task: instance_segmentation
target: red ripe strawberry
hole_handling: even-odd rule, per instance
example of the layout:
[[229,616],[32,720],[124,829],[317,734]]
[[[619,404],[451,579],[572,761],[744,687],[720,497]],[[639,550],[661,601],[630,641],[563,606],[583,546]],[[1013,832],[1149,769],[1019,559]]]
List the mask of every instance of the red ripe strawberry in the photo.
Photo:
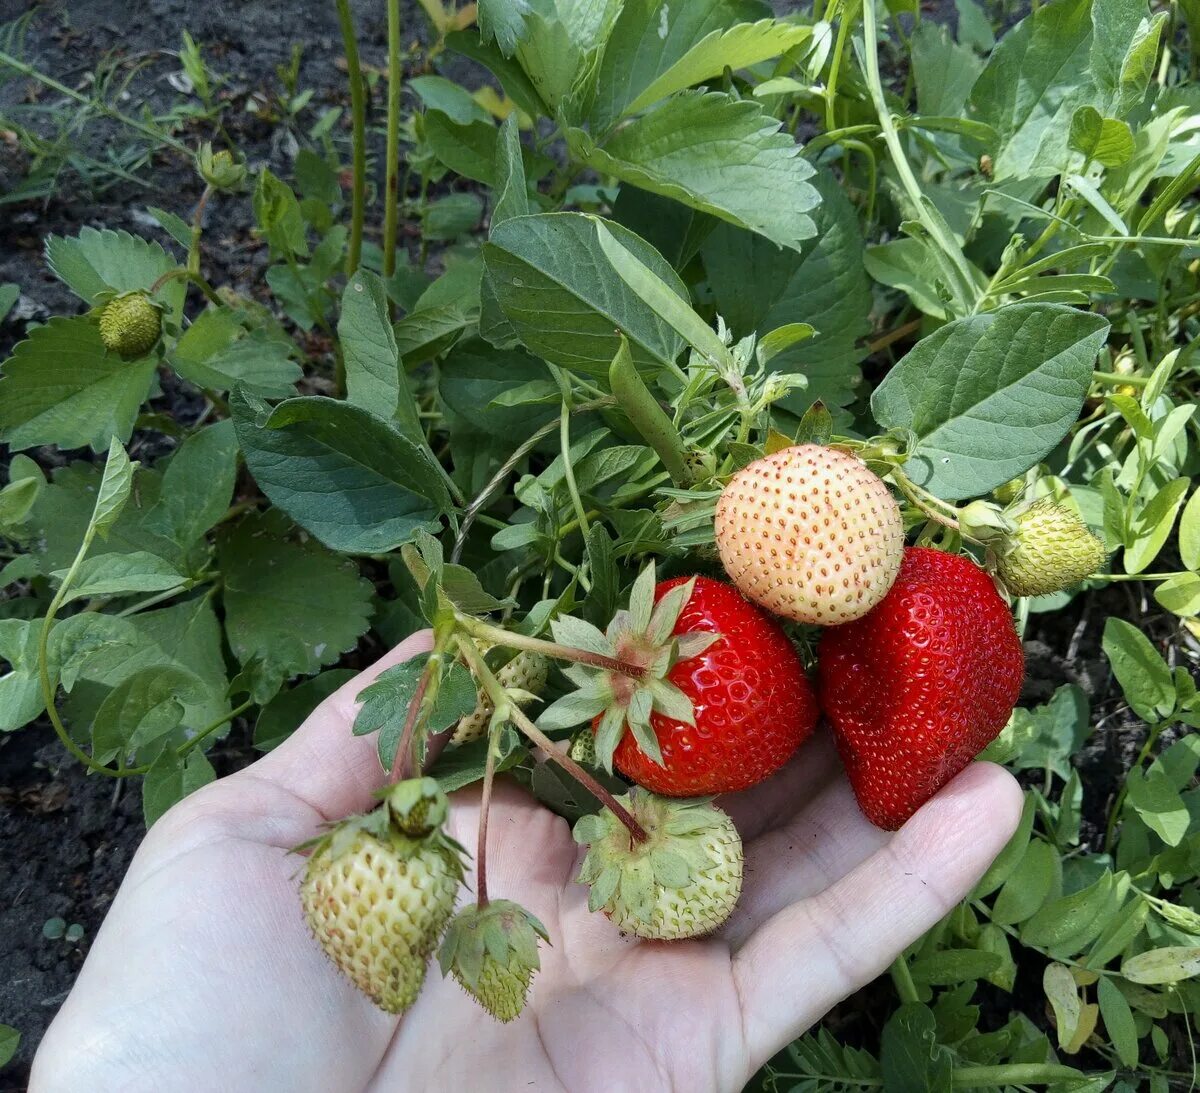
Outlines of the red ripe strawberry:
[[[760,782],[781,767],[814,729],[819,709],[797,652],[778,624],[726,583],[699,576],[672,632],[675,636],[697,631],[720,634],[721,638],[693,657],[678,660],[666,677],[694,704],[694,726],[655,711],[649,721],[658,741],[663,761],[661,766],[641,749],[632,731],[626,731],[614,751],[614,765],[625,776],[655,793],[671,796],[700,796],[741,790]],[[659,602],[667,592],[691,578],[677,578],[656,584],[654,599]],[[598,731],[602,719],[597,716],[592,727]]]
[[823,710],[832,723],[849,779],[863,812],[877,827],[896,830],[944,784],[960,771],[1003,729],[1019,696],[1024,668],[1022,647],[1009,610],[988,575],[966,557],[920,547],[907,549],[898,577],[883,601],[861,619],[823,632],[818,651],[819,687]]

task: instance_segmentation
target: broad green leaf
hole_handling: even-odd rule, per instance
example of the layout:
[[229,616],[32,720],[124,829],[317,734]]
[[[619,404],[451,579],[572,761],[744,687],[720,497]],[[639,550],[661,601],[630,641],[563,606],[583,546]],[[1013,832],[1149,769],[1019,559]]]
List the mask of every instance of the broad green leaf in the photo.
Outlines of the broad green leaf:
[[1166,542],[1191,483],[1188,478],[1177,478],[1162,488],[1142,507],[1133,521],[1131,529],[1132,541],[1126,548],[1124,554],[1124,565],[1127,573],[1139,573],[1145,570],[1156,557]]
[[508,405],[501,396],[547,376],[544,365],[521,349],[497,350],[478,339],[457,344],[438,366],[439,392],[448,407],[467,421],[471,428],[509,442],[515,437],[527,437],[543,424],[557,416],[557,399],[552,409],[536,404]]
[[[504,91],[520,110],[533,118],[548,112],[546,105],[521,65],[512,55],[512,50],[502,51],[495,43],[482,39],[475,30],[454,32],[446,36],[446,44],[452,50],[475,61],[487,69],[496,77]],[[496,3],[504,3],[508,0],[495,0]]]
[[169,362],[179,375],[199,386],[225,392],[239,386],[262,398],[290,397],[303,371],[291,358],[295,348],[285,337],[275,336],[267,329],[247,329],[236,312],[226,308],[210,307],[198,315],[169,352]]
[[5,1066],[14,1057],[20,1042],[21,1036],[19,1031],[8,1025],[0,1025],[0,1067]]
[[39,677],[38,656],[38,644],[42,620],[0,619],[0,662],[7,662],[11,670],[0,676],[0,733],[10,732],[23,727],[43,712],[44,705]]
[[[503,314],[526,346],[535,354],[555,364],[596,376],[605,377],[619,344],[619,330],[629,339],[631,352],[639,366],[657,369],[673,363],[683,349],[683,339],[627,286],[604,257],[597,238],[597,220],[579,214],[559,213],[513,217],[496,226],[484,248],[485,269]],[[608,222],[607,230],[685,302],[689,294],[677,275],[653,248],[622,227]]]
[[1048,453],[1075,423],[1091,383],[1091,369],[1109,330],[1105,319],[1059,305],[1029,303],[955,320],[919,342],[888,375],[872,396],[871,407],[880,426],[912,431],[916,439],[904,470],[916,483],[948,501],[983,494],[1022,473]]
[[1092,941],[1099,933],[1105,922],[1115,912],[1113,875],[1106,871],[1098,881],[1084,889],[1048,902],[1021,926],[1020,935],[1023,942],[1031,946],[1055,950],[1066,947],[1073,953]]
[[197,748],[181,759],[174,749],[167,748],[155,761],[146,775],[142,785],[144,818],[147,828],[151,826],[168,810],[191,793],[215,780],[216,774],[207,757]]
[[931,244],[922,239],[902,237],[883,243],[870,246],[863,251],[862,260],[866,270],[875,281],[904,292],[918,309],[936,319],[949,318],[948,303],[949,290]]
[[798,414],[818,399],[833,410],[847,405],[855,398],[860,379],[858,363],[865,354],[858,341],[871,330],[872,295],[862,260],[862,240],[856,212],[840,183],[829,172],[821,171],[811,180],[823,199],[812,215],[819,231],[816,238],[806,241],[799,251],[777,248],[763,237],[720,223],[706,240],[701,253],[718,312],[738,335],[771,330],[801,321],[817,328],[814,336],[789,347],[770,360],[771,371],[805,374],[810,383],[805,390],[791,392],[780,405]]
[[972,893],[972,899],[980,899],[992,893],[1004,883],[1020,863],[1028,846],[1036,811],[1036,800],[1033,794],[1025,793],[1022,814],[1016,830],[1008,842],[981,879]]
[[477,18],[480,33],[484,42],[495,42],[505,57],[512,57],[518,41],[525,33],[525,18],[532,13],[531,0],[479,0]]
[[1069,146],[1080,153],[1089,161],[1093,160],[1107,167],[1120,167],[1133,156],[1134,146],[1132,131],[1126,123],[1117,119],[1103,117],[1093,106],[1085,105],[1077,110],[1072,118],[1069,134]]
[[437,75],[422,75],[406,79],[405,87],[415,93],[427,109],[440,111],[458,123],[466,124],[476,120],[491,123],[491,116],[484,107],[480,105],[466,89],[453,81]]
[[182,723],[186,703],[201,702],[204,697],[204,684],[193,673],[175,666],[158,665],[131,673],[107,694],[96,713],[91,729],[93,755],[98,762],[106,763],[135,754],[143,747],[174,731]]
[[1178,846],[1188,833],[1191,820],[1187,806],[1166,776],[1159,770],[1152,769],[1148,771],[1131,771],[1127,777],[1126,784],[1129,804],[1137,813],[1145,824],[1169,846]]
[[1029,843],[1019,864],[1001,888],[993,907],[992,918],[998,925],[1011,925],[1027,920],[1061,887],[1061,864],[1055,848],[1038,838]]
[[276,695],[260,712],[255,725],[253,741],[255,749],[264,752],[272,750],[290,736],[320,703],[357,675],[353,670],[335,668],[324,672]]
[[1069,968],[1062,964],[1052,963],[1047,966],[1043,975],[1043,989],[1053,1009],[1059,1046],[1065,1049],[1069,1046],[1074,1038],[1082,1017],[1082,1005],[1076,984]]
[[[480,197],[473,193],[452,193],[426,204],[421,213],[422,232],[426,239],[444,241],[454,240],[472,231],[479,225],[483,212],[483,204]],[[488,149],[492,154],[487,158],[490,165],[494,160],[494,149]]]
[[962,114],[968,95],[983,65],[973,51],[953,41],[947,27],[930,20],[923,20],[911,36],[911,64],[917,92],[917,105],[920,115],[953,116]]
[[158,501],[146,514],[144,526],[186,548],[204,536],[221,518],[229,508],[236,479],[238,448],[233,426],[230,421],[222,421],[195,432],[182,443],[171,458],[163,475],[162,486]]
[[[687,54],[708,38],[743,23],[754,23],[772,16],[771,8],[761,0],[688,0],[685,4],[671,0],[626,0],[612,30],[603,58],[591,115],[593,131],[605,129],[626,111],[628,106],[671,69],[676,68]],[[712,75],[718,75],[724,70],[718,67]]]
[[290,187],[276,176],[265,166],[260,173],[254,195],[254,212],[259,227],[269,243],[273,254],[284,256],[288,255],[307,256],[308,250],[306,225],[297,198]]
[[[52,677],[57,675],[59,683],[65,691],[71,691],[80,675],[86,671],[91,658],[117,647],[132,650],[139,640],[138,630],[130,620],[97,612],[82,612],[57,621],[50,632],[47,651]],[[31,670],[37,670],[34,663]]]
[[14,450],[49,444],[68,449],[90,446],[95,452],[104,449],[112,438],[128,441],[139,408],[149,394],[157,363],[151,358],[129,362],[107,351],[100,339],[97,325],[86,317],[70,318],[55,317],[16,346],[12,355],[3,365],[3,377],[0,381],[0,438]]
[[26,521],[46,481],[34,464],[35,473],[27,477],[20,477],[17,469],[19,460],[28,460],[25,456],[14,455],[10,467],[10,482],[0,490],[0,535],[11,535],[17,529]]
[[[1168,20],[1168,12],[1157,12],[1150,19],[1142,18],[1131,38],[1127,39],[1128,47],[1121,62],[1117,83],[1115,111],[1123,115],[1141,102],[1145,96],[1156,65],[1161,37]],[[1122,42],[1120,36],[1114,35],[1114,56],[1118,55]],[[1141,5],[1129,5],[1137,12],[1145,11]]]
[[466,122],[455,119],[438,109],[425,112],[422,122],[422,130],[430,150],[438,160],[456,174],[489,186],[495,185],[495,168],[498,140],[497,128],[490,117],[472,119]]
[[1120,968],[1122,976],[1134,983],[1150,985],[1172,983],[1200,975],[1200,947],[1168,946],[1146,951],[1125,961]]
[[1157,722],[1171,713],[1175,704],[1175,686],[1169,667],[1145,635],[1130,623],[1115,617],[1109,617],[1105,624],[1102,642],[1104,651],[1129,704],[1138,716],[1149,722]]
[[231,649],[242,665],[258,657],[268,675],[281,679],[312,674],[353,648],[370,623],[372,586],[361,577],[355,564],[328,551],[315,542],[291,537],[288,523],[277,510],[245,517],[236,527],[223,529],[218,538],[218,555],[224,579],[225,628]]
[[[597,170],[758,233],[781,246],[796,248],[817,232],[809,213],[820,203],[819,194],[807,181],[814,173],[792,136],[754,100],[737,100],[725,93],[696,91],[678,94],[650,112],[622,127],[600,147],[582,129],[567,132],[574,155]],[[771,202],[761,200],[765,191],[775,196]]]
[[360,408],[330,399],[313,397],[292,399],[272,408],[247,394],[235,394],[231,399],[235,428],[250,472],[270,500],[332,549],[349,552],[386,552],[409,540],[418,529],[427,527],[450,506],[445,484],[427,449],[417,445],[394,426]]
[[1097,999],[1107,1035],[1124,1066],[1137,1070],[1139,1055],[1138,1036],[1132,1011],[1124,996],[1109,978],[1102,976],[1097,984]]
[[724,30],[714,30],[694,45],[680,58],[637,94],[623,109],[624,114],[637,113],[673,94],[720,75],[727,69],[736,71],[784,53],[811,37],[811,28],[800,24],[790,24],[767,19],[752,23],[743,23]]
[[412,311],[394,325],[394,331],[398,348],[405,366],[410,369],[450,349],[461,337],[468,336],[481,315],[477,301],[463,299],[450,303],[420,307]]
[[903,1093],[920,1090],[930,1093],[950,1093],[952,1085],[953,1058],[949,1051],[937,1042],[936,1022],[932,1011],[922,1003],[913,1002],[903,1004],[892,1014],[882,1032],[880,1057],[885,1093]]
[[[136,290],[149,291],[162,276],[177,267],[176,261],[157,243],[144,240],[123,231],[100,230],[85,226],[76,237],[50,236],[46,240],[46,260],[49,267],[67,286],[89,305],[96,306],[105,293],[119,294]],[[163,287],[157,295],[173,313],[181,307],[185,289],[181,282],[175,281]]]
[[338,334],[345,360],[347,400],[381,418],[397,420],[409,437],[419,444],[424,444],[424,436],[418,416],[417,407],[407,383],[390,317],[390,307],[383,281],[376,274],[361,269],[349,280],[342,298],[342,310],[338,325]]
[[[62,602],[65,604],[81,598],[118,596],[136,592],[154,592],[180,587],[186,578],[164,559],[145,552],[134,552],[126,554],[115,553],[96,555],[85,560],[80,567]],[[54,571],[51,576],[60,581],[66,576],[66,570]]]
[[1180,617],[1192,617],[1200,613],[1200,574],[1189,572],[1171,578],[1158,585],[1154,592],[1155,600],[1167,610]]
[[1052,771],[1065,781],[1072,771],[1071,758],[1079,751],[1091,728],[1090,712],[1086,692],[1074,685],[1064,685],[1056,690],[1049,702],[1034,708],[1014,710],[1012,725],[1017,753],[1008,762],[1016,770],[1032,769]]
[[106,460],[89,526],[89,532],[99,535],[103,539],[107,539],[111,530],[119,518],[129,499],[132,488],[134,466],[123,447],[114,436],[110,443]]

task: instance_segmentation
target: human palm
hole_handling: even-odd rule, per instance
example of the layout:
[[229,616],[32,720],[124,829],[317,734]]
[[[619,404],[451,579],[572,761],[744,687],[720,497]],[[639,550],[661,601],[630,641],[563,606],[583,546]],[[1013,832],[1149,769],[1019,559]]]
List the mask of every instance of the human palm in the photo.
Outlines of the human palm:
[[[524,1014],[510,1026],[497,1023],[433,966],[420,999],[402,1019],[379,1012],[332,967],[306,932],[295,891],[300,859],[287,853],[324,823],[369,806],[382,778],[370,739],[351,737],[356,695],[378,672],[415,654],[425,639],[418,635],[327,700],[285,744],[250,767],[194,794],[156,823],[140,849],[70,995],[35,1059],[31,1093],[89,1089],[354,1093],[466,1087],[491,1091],[739,1090],[758,1066],[843,997],[884,970],[899,950],[935,923],[967,892],[1015,828],[1021,798],[1012,777],[987,764],[973,765],[891,837],[863,819],[824,735],[806,744],[785,770],[752,791],[722,799],[746,842],[745,884],[738,910],[718,935],[691,942],[646,942],[620,935],[604,916],[587,911],[587,891],[574,881],[580,856],[567,824],[511,784],[498,782],[489,825],[488,888],[493,897],[517,900],[542,920],[550,933]],[[473,788],[452,796],[451,834],[473,847],[479,795]]]

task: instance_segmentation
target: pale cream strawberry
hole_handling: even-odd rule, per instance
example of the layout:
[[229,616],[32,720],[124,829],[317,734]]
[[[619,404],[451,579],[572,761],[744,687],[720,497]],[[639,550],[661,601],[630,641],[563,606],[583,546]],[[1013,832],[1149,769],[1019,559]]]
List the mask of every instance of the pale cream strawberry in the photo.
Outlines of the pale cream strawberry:
[[[545,657],[537,653],[522,651],[495,671],[497,680],[506,689],[538,695],[545,686],[548,677],[549,663]],[[458,721],[450,741],[454,745],[461,745],[482,737],[488,727],[494,707],[490,699],[480,691],[475,711]],[[476,645],[485,656],[490,647],[477,640]],[[518,700],[519,705],[526,705],[531,699]]]
[[795,621],[828,626],[859,619],[883,599],[898,574],[903,555],[904,533],[899,507],[884,483],[858,458],[844,451],[807,443],[787,448],[750,463],[734,475],[718,499],[715,517],[715,542],[727,573],[743,595],[776,614]]

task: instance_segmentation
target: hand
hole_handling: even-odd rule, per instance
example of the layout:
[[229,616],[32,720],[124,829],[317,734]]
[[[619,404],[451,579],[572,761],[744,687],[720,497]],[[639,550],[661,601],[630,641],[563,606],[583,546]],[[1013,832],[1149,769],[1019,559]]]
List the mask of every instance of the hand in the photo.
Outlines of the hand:
[[[248,768],[203,789],[174,808],[152,828],[136,856],[71,993],[44,1039],[34,1065],[31,1093],[153,1090],[353,1093],[470,1088],[498,1091],[739,1090],[760,1065],[848,994],[883,972],[898,952],[935,924],[967,893],[1015,829],[1022,799],[1014,779],[996,766],[973,764],[893,836],[874,828],[861,816],[826,735],[806,743],[786,769],[759,787],[722,800],[746,840],[745,886],[737,913],[717,936],[692,942],[648,943],[621,936],[604,916],[587,912],[587,891],[574,881],[580,859],[567,824],[508,782],[497,782],[489,833],[489,888],[493,896],[517,900],[541,919],[551,935],[524,1014],[510,1026],[492,1020],[433,964],[419,1002],[400,1020],[381,1013],[334,969],[305,930],[296,891],[301,860],[287,851],[316,833],[320,824],[369,807],[382,778],[372,739],[351,737],[356,695],[376,674],[427,647],[427,636],[417,634],[324,702],[286,743]],[[470,788],[452,797],[451,834],[474,847],[479,791]]]

